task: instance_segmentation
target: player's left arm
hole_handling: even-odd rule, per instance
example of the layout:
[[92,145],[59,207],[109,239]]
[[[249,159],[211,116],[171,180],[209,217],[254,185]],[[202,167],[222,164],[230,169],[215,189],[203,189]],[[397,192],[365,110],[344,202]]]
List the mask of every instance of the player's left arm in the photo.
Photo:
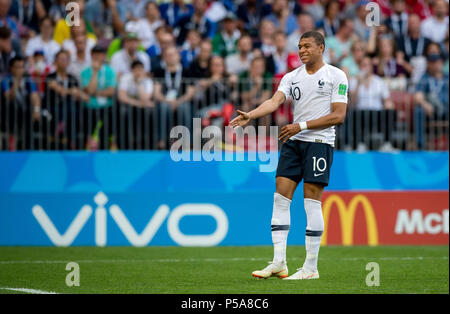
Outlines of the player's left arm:
[[[331,111],[329,114],[314,120],[307,121],[303,122],[306,124],[304,129],[324,129],[336,125],[342,124],[345,120],[347,105],[347,103],[341,102],[335,102],[331,104]],[[295,123],[283,126],[279,135],[279,140],[286,142],[289,138],[303,130],[301,129],[301,123]]]

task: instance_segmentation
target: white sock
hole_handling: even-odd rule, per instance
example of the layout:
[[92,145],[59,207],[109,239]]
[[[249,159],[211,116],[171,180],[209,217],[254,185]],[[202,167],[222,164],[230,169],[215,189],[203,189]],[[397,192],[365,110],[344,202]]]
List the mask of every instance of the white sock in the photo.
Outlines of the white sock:
[[320,247],[321,239],[324,228],[322,209],[321,203],[320,201],[307,198],[304,199],[304,204],[307,217],[307,225],[305,237],[306,258],[304,263],[303,268],[309,271],[313,272],[317,271],[317,267],[318,255]]
[[274,257],[273,262],[279,264],[286,263],[286,247],[288,234],[290,226],[290,208],[291,200],[277,193],[274,193],[274,199],[272,221],[271,219],[272,240],[274,247]]

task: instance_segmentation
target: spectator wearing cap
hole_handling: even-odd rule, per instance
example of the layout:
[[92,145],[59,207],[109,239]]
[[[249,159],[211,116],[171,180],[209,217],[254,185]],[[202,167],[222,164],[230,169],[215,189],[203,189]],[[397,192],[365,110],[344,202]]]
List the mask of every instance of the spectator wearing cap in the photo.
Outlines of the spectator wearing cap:
[[0,27],[4,26],[9,28],[10,29],[12,33],[12,37],[16,39],[20,39],[20,34],[18,25],[14,19],[9,15],[9,11],[11,6],[11,0],[0,0]]
[[391,32],[393,32],[394,36],[397,37],[406,35],[408,26],[408,15],[406,11],[406,5],[405,0],[392,0],[392,5],[393,11],[391,15],[385,20],[385,24]]
[[315,28],[315,24],[312,15],[306,12],[303,12],[298,15],[297,20],[299,27],[293,33],[288,36],[287,41],[287,48],[288,52],[291,52],[298,53],[298,44],[300,40],[302,34],[309,31],[313,31]]
[[213,49],[213,53],[222,57],[225,58],[229,55],[236,53],[237,49],[237,42],[241,35],[240,31],[237,27],[237,22],[234,14],[230,13],[221,21],[221,31],[214,36],[212,40]]
[[64,14],[57,19],[54,31],[54,39],[58,44],[63,45],[64,49],[69,49],[69,47],[64,47],[64,42],[70,39],[80,33],[86,34],[90,41],[94,42],[94,45],[97,41],[97,37],[94,32],[94,29],[91,22],[85,17],[85,0],[72,0],[72,2],[78,5],[80,17],[84,17],[78,21],[80,23],[75,23],[71,26],[66,22],[66,18],[65,3],[63,6],[63,12]]
[[46,11],[44,6],[41,0],[12,0],[11,5],[9,12],[10,16],[15,18],[18,24],[22,26],[21,35],[24,36],[34,37],[35,33],[39,32],[39,20],[46,16]]
[[162,20],[159,12],[158,5],[154,2],[148,2],[145,6],[145,17],[138,20],[137,25],[137,33],[143,47],[146,51],[151,45],[154,45],[156,41],[155,35],[154,33],[157,28],[164,25],[164,20]]
[[113,39],[124,31],[126,19],[126,12],[121,3],[116,0],[90,0],[86,3],[85,12],[85,17],[92,25],[94,32],[102,45],[108,45]]
[[297,17],[290,11],[289,4],[288,0],[274,0],[272,4],[272,13],[265,17],[265,18],[270,20],[274,23],[276,28],[282,31],[287,35],[292,34],[298,27],[297,21]]
[[352,44],[352,36],[354,36],[354,22],[350,19],[347,18],[342,20],[340,23],[339,29],[335,36],[327,37],[325,40],[325,55],[331,64],[336,66],[340,66],[340,64],[346,57],[350,55],[351,51],[350,49]]
[[132,32],[127,32],[123,41],[123,48],[114,54],[111,59],[111,66],[114,70],[119,80],[122,74],[131,73],[131,63],[136,60],[140,60],[143,64],[146,72],[148,73],[150,70],[150,59],[148,55],[144,52],[139,50],[140,41],[136,33]]
[[198,55],[200,51],[200,45],[202,41],[201,35],[197,30],[193,29],[188,32],[186,41],[184,42],[180,52],[182,60],[183,67],[185,68],[189,68],[192,63],[196,58]]
[[173,0],[172,2],[168,1],[164,3],[160,4],[159,8],[161,15],[161,17],[165,20],[166,24],[172,26],[170,27],[175,27],[180,18],[184,16],[189,16],[194,13],[194,9],[192,5],[183,0]]
[[33,149],[34,130],[33,123],[39,121],[41,116],[41,102],[36,85],[32,79],[26,75],[25,60],[22,56],[14,56],[9,61],[9,73],[1,80],[1,112],[10,114],[3,114],[1,118],[0,125],[3,131],[7,131],[10,135],[9,141],[11,150],[15,150],[18,144],[24,150]]
[[88,47],[88,37],[84,34],[78,34],[73,40],[76,51],[71,54],[71,58],[70,63],[68,70],[69,73],[77,78],[79,82],[81,79],[81,72],[87,67],[91,66],[91,51],[93,47],[91,48]]
[[150,124],[157,119],[153,115],[154,102],[152,101],[153,89],[153,80],[147,76],[142,61],[136,60],[131,65],[131,73],[125,74],[121,77],[118,88],[118,99],[120,103],[120,122],[119,127],[124,128],[124,131],[121,130],[119,139],[119,147],[122,149],[131,149],[135,148],[140,149],[148,149],[154,146],[153,137],[153,133],[147,131],[156,127],[150,128]]
[[114,100],[115,90],[117,86],[117,79],[113,68],[106,63],[106,48],[98,45],[92,49],[91,54],[92,64],[81,72],[81,86],[82,90],[90,99],[83,102],[83,133],[86,137],[85,141],[88,148],[94,150],[99,149],[107,149],[116,143],[113,135],[112,126],[114,122],[112,108],[114,104]]
[[335,35],[340,27],[339,23],[339,19],[340,5],[338,0],[331,0],[326,3],[325,8],[325,14],[323,18],[316,23],[316,29],[323,30],[325,37],[331,37]]
[[442,0],[435,0],[433,7],[433,15],[423,21],[421,27],[421,31],[422,35],[430,39],[431,41],[440,43],[444,41],[446,36],[448,33],[449,24],[448,9],[448,1]]
[[249,69],[252,58],[253,60],[252,45],[252,40],[249,35],[243,34],[238,41],[238,52],[234,54],[227,56],[225,60],[226,68],[228,73],[238,75],[245,71]]
[[195,87],[188,80],[190,77],[188,72],[182,67],[180,54],[175,46],[169,46],[163,50],[163,55],[164,67],[154,71],[155,85],[155,99],[158,103],[158,113],[160,124],[157,148],[164,149],[168,146],[167,136],[174,125],[182,125],[190,129],[192,122],[192,114],[191,101],[195,94]]
[[197,29],[201,34],[203,39],[207,38],[212,39],[216,32],[216,24],[207,18],[205,13],[207,8],[208,4],[205,0],[193,0],[192,3],[194,10],[193,14],[184,16],[180,18],[176,24],[175,29],[177,41],[177,45],[181,46],[185,40],[190,29]]
[[421,78],[416,87],[416,91],[414,98],[417,105],[415,109],[416,138],[419,149],[427,148],[426,145],[427,141],[426,134],[430,132],[430,124],[440,121],[446,121],[448,129],[449,109],[449,76],[443,72],[443,66],[444,62],[441,54],[436,45],[436,49],[431,47],[427,56],[427,71]]
[[21,50],[20,43],[16,40],[12,40],[12,33],[10,29],[6,26],[1,26],[0,29],[0,77],[9,72],[9,63],[12,58],[16,56],[21,56]]
[[49,17],[45,17],[40,20],[40,34],[35,37],[30,39],[27,43],[25,50],[25,55],[28,57],[32,57],[36,51],[43,51],[46,61],[47,65],[53,64],[54,58],[56,54],[62,47],[53,39],[53,32],[54,28],[53,21]]

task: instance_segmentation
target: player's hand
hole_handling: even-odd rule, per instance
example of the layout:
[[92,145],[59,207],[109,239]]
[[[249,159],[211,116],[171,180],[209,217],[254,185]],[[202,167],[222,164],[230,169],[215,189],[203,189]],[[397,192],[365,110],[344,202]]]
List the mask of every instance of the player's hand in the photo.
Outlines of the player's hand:
[[279,135],[279,140],[285,143],[289,138],[298,133],[302,130],[301,129],[298,123],[293,123],[295,124],[290,124],[283,126]]
[[240,126],[242,127],[243,126],[247,124],[251,119],[249,114],[240,110],[236,110],[238,111],[236,112],[240,114],[230,122],[229,125],[230,126],[234,128]]

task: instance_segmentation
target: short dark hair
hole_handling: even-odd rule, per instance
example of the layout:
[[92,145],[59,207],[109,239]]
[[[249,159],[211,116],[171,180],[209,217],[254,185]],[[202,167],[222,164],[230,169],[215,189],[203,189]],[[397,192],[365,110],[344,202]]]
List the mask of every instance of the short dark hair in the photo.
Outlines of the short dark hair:
[[16,62],[25,62],[25,58],[21,56],[15,56],[9,60],[9,65],[8,63],[10,70],[13,67]]
[[309,32],[305,32],[301,37],[300,40],[304,38],[314,38],[315,41],[318,46],[323,45],[324,45],[325,48],[325,41],[324,37],[320,32],[316,31],[307,31]]
[[11,36],[11,31],[8,26],[3,26],[1,27],[0,28],[0,39],[9,39]]
[[69,57],[70,57],[70,53],[69,51],[64,49],[60,49],[55,55],[54,59],[56,59],[60,56],[58,55],[65,54]]
[[143,67],[144,67],[143,61],[142,63],[140,60],[136,60],[132,62],[131,65],[131,69],[133,69],[140,66]]

